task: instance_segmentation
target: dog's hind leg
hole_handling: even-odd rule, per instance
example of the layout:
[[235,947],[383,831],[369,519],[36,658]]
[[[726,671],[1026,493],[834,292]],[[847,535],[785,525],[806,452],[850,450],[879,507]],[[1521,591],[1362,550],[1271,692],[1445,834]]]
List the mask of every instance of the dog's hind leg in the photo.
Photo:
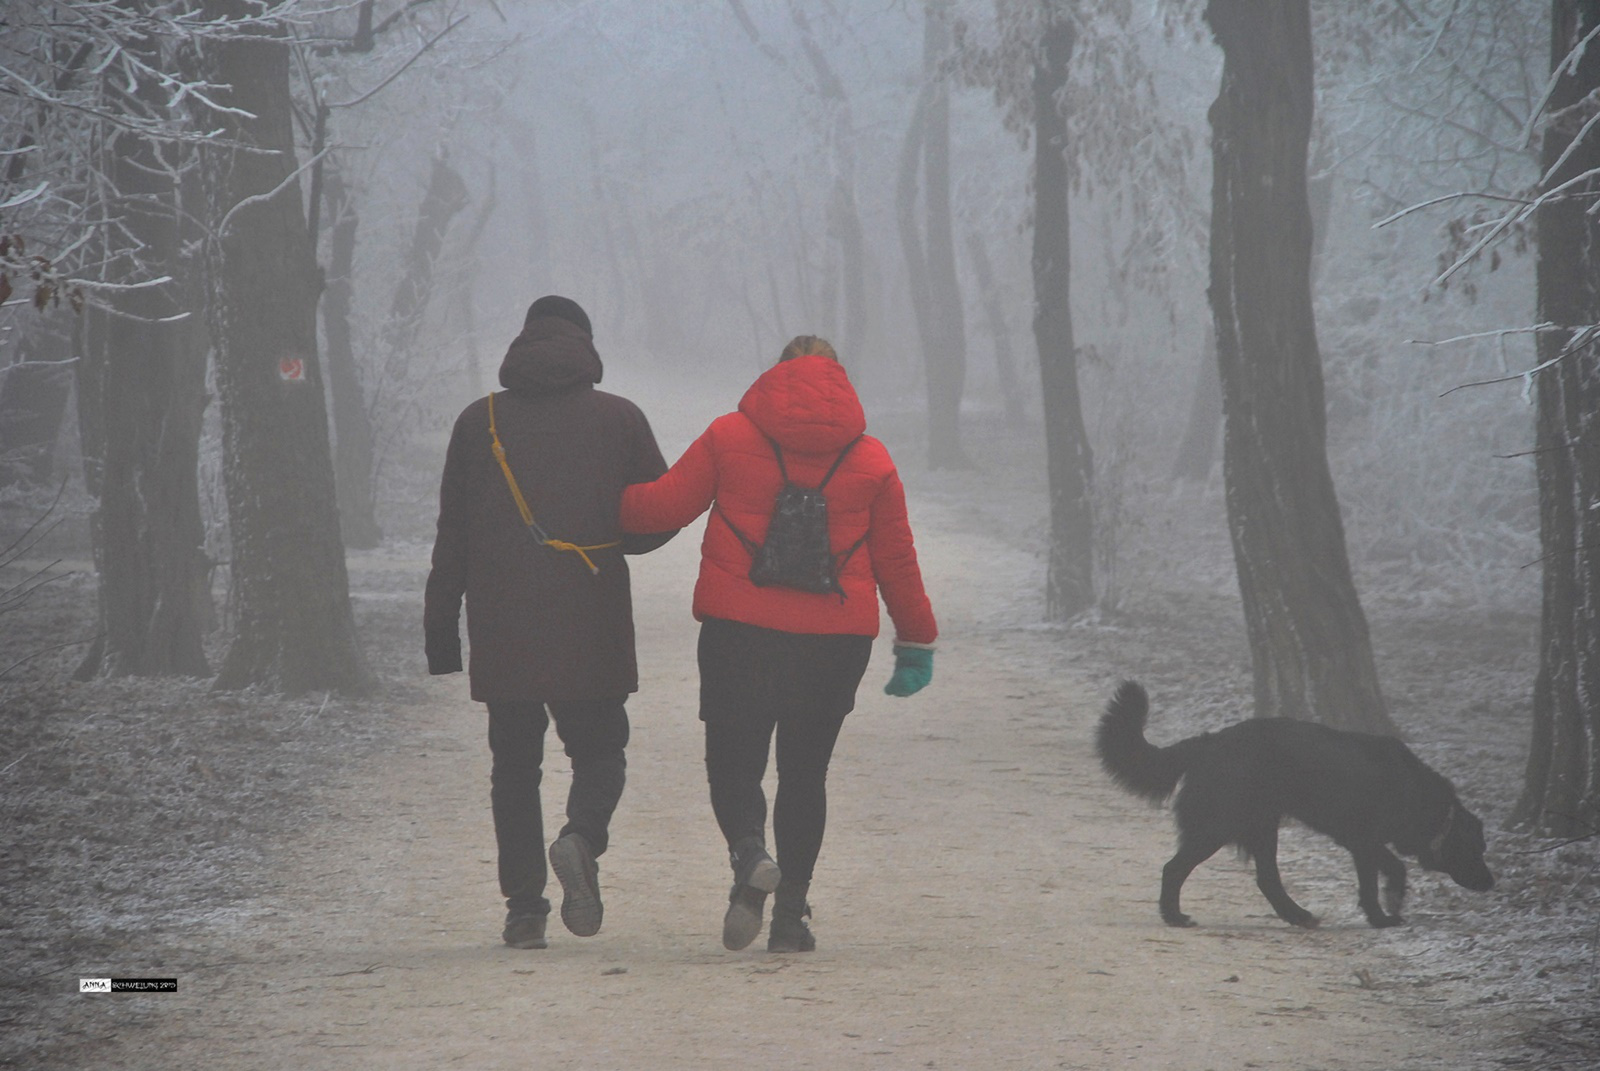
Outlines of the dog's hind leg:
[[1358,902],[1370,925],[1376,929],[1401,925],[1404,920],[1397,914],[1388,914],[1380,907],[1378,892],[1378,875],[1381,870],[1393,888],[1394,867],[1399,869],[1402,894],[1404,882],[1404,866],[1383,844],[1364,844],[1350,849],[1356,866],[1358,881]]
[[1259,827],[1240,839],[1240,846],[1254,859],[1258,887],[1281,919],[1292,925],[1303,928],[1315,928],[1320,919],[1294,901],[1283,886],[1277,864],[1278,826],[1275,820],[1270,826]]
[[1181,834],[1178,851],[1163,868],[1159,909],[1161,917],[1167,925],[1177,927],[1189,927],[1197,924],[1180,910],[1180,894],[1182,886],[1191,872],[1223,846],[1225,841],[1219,838],[1202,840]]

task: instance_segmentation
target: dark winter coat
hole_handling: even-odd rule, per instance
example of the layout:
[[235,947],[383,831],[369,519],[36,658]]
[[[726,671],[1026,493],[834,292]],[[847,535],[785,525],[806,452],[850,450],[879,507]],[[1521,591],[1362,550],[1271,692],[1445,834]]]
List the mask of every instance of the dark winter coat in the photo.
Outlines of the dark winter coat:
[[[793,633],[877,635],[880,589],[900,642],[932,644],[938,627],[923,585],[908,518],[903,484],[885,445],[865,433],[865,414],[843,367],[826,356],[808,355],[781,362],[761,375],[742,398],[737,412],[717,418],[660,480],[626,489],[622,521],[629,532],[676,531],[715,504],[702,541],[702,560],[693,603],[696,618],[720,618]],[[795,484],[817,487],[844,447],[854,442],[826,486],[830,546],[841,566],[839,578],[845,597],[755,584],[748,578],[753,557],[728,522],[756,544],[762,543],[782,481],[772,442],[782,447],[785,468]]]
[[[592,574],[579,555],[536,544],[525,526],[491,446],[487,399],[478,399],[461,412],[450,439],[441,486],[437,534],[426,592],[424,630],[430,673],[448,673],[462,668],[458,621],[464,595],[467,609],[472,699],[485,702],[516,700],[558,701],[619,697],[638,690],[628,566],[622,554],[651,550],[671,537],[629,537],[626,546],[588,552],[600,572]],[[554,539],[587,546],[620,540],[619,503],[625,485],[659,476],[667,469],[644,414],[629,400],[594,389],[603,368],[588,333],[563,319],[537,316],[511,345],[499,374],[506,391],[495,394],[494,418],[511,469],[537,523]]]

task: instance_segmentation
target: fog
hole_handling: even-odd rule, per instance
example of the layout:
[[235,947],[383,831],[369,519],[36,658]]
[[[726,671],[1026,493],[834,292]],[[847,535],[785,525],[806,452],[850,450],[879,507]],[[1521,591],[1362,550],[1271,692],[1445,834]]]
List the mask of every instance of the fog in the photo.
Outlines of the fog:
[[[1596,394],[1596,16],[1570,0],[1272,0],[318,0],[100,4],[27,0],[0,6],[0,806],[0,856],[20,867],[0,898],[12,1056],[142,1067],[227,1044],[223,1067],[340,1066],[322,1044],[365,1046],[364,1062],[499,1065],[500,1005],[536,992],[553,1066],[724,1066],[882,1066],[896,1052],[920,1066],[1261,1066],[1302,1051],[1308,1066],[1593,1066],[1593,1018],[1563,1017],[1564,1001],[1593,998],[1597,721]],[[827,952],[794,969],[712,958],[726,880],[703,797],[691,606],[701,524],[631,566],[642,675],[607,934],[507,976],[488,870],[481,713],[459,676],[428,677],[420,623],[447,442],[458,413],[488,392],[533,300],[553,293],[587,310],[609,390],[640,405],[669,464],[801,334],[829,338],[901,475],[940,632],[939,677],[911,704],[881,695],[887,631],[841,743],[837,822],[817,913]],[[1349,858],[1325,838],[1285,826],[1284,877],[1330,923],[1315,935],[1280,927],[1220,855],[1186,893],[1218,941],[1150,937],[1168,822],[1116,792],[1092,749],[1104,701],[1128,678],[1149,688],[1154,743],[1275,714],[1403,739],[1483,819],[1496,889],[1478,898],[1413,871],[1411,926],[1377,942],[1357,913]],[[183,963],[184,1017],[68,1004],[52,987],[71,973],[157,972]],[[773,1026],[748,1052],[724,1047],[755,1018]],[[224,1022],[213,992],[250,992]]]
[[[613,388],[665,379],[724,410],[789,337],[804,331],[843,341],[842,257],[829,202],[844,152],[852,158],[866,265],[866,333],[842,356],[873,410],[916,409],[922,402],[925,372],[895,217],[897,169],[922,76],[922,12],[912,4],[821,4],[806,21],[844,96],[824,98],[788,4],[747,4],[756,42],[727,5],[588,3],[480,10],[438,48],[457,55],[420,63],[383,95],[337,118],[337,140],[350,149],[365,209],[356,276],[357,309],[370,338],[383,318],[433,153],[446,152],[475,198],[454,227],[412,378],[454,383],[448,395],[426,390],[438,420],[488,380],[532,297],[563,292],[588,307]],[[1514,385],[1445,392],[1533,364],[1530,336],[1508,335],[1436,348],[1419,343],[1531,323],[1531,257],[1508,252],[1494,274],[1477,265],[1445,291],[1433,286],[1459,207],[1419,212],[1378,230],[1379,219],[1434,196],[1484,185],[1474,135],[1451,132],[1479,109],[1421,81],[1450,74],[1406,33],[1379,38],[1364,61],[1321,39],[1312,173],[1330,198],[1313,272],[1317,328],[1328,392],[1330,458],[1356,555],[1411,556],[1494,600],[1527,597],[1529,573],[1505,568],[1537,558],[1531,462],[1504,459],[1530,446],[1532,413]],[[1164,479],[1173,466],[1205,357],[1210,107],[1222,58],[1195,19],[1165,33],[1162,11],[1136,6],[1113,46],[1085,39],[1067,103],[1075,118],[1071,299],[1089,439],[1130,485]],[[951,93],[951,193],[968,349],[963,413],[979,417],[1002,408],[992,337],[964,239],[977,233],[986,244],[1022,383],[1038,382],[1032,327],[1030,144],[1007,124],[991,87],[957,82]],[[957,6],[975,49],[1001,45],[990,5]],[[1109,97],[1136,99],[1109,80],[1136,81],[1159,115],[1133,115],[1095,106]],[[1527,153],[1497,159],[1491,180],[1509,188],[1530,177],[1535,160]],[[470,251],[460,235],[493,184],[490,223]],[[470,292],[472,336],[465,338],[460,306],[443,300],[457,286]],[[1543,41],[1533,32],[1520,44],[1522,65],[1536,66]],[[1117,140],[1158,135],[1172,140],[1158,152]],[[848,145],[840,147],[834,107],[848,108]],[[374,79],[364,68],[343,75],[351,91]],[[1106,72],[1099,63],[1140,63],[1140,71]],[[380,425],[402,420],[394,405],[376,414]],[[1346,31],[1334,12],[1319,32]]]

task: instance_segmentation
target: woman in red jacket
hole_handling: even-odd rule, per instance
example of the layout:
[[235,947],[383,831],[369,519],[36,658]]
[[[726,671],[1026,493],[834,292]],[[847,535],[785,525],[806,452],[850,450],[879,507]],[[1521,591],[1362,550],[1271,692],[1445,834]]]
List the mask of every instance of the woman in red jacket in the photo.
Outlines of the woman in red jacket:
[[[716,419],[663,477],[625,490],[621,518],[625,532],[664,532],[683,527],[710,508],[692,610],[701,624],[698,652],[708,780],[714,814],[728,843],[735,877],[722,933],[725,948],[744,949],[759,935],[766,895],[775,892],[768,951],[813,951],[807,894],[826,825],[826,772],[843,719],[850,712],[879,627],[878,594],[880,590],[896,630],[896,670],[885,691],[907,697],[930,681],[936,623],[921,579],[899,476],[884,444],[866,434],[863,409],[832,347],[822,339],[803,335],[790,342],[777,363],[750,386],[735,412]],[[751,579],[756,552],[764,543],[785,480],[804,488],[821,488],[836,584],[833,591],[809,591]],[[776,862],[765,851],[767,803],[762,784],[775,731],[778,786],[772,817]]]

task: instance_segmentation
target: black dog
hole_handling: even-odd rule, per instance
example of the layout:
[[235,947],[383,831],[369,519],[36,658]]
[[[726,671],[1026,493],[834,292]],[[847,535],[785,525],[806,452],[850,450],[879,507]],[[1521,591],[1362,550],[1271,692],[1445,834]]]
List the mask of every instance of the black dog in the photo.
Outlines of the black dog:
[[[1128,680],[1121,685],[1099,724],[1096,745],[1105,770],[1127,791],[1156,803],[1165,800],[1183,779],[1174,807],[1180,844],[1163,871],[1159,914],[1169,926],[1195,925],[1179,906],[1181,886],[1194,868],[1228,843],[1255,860],[1258,886],[1282,920],[1309,929],[1319,921],[1286,894],[1275,862],[1279,823],[1287,815],[1326,835],[1353,854],[1358,877],[1359,903],[1372,927],[1398,926],[1406,885],[1406,866],[1387,846],[1473,891],[1488,891],[1495,881],[1485,863],[1482,822],[1461,804],[1451,784],[1397,740],[1284,718],[1255,719],[1157,748],[1143,736],[1149,705],[1142,686]],[[1379,905],[1377,874],[1384,875],[1384,908]]]

